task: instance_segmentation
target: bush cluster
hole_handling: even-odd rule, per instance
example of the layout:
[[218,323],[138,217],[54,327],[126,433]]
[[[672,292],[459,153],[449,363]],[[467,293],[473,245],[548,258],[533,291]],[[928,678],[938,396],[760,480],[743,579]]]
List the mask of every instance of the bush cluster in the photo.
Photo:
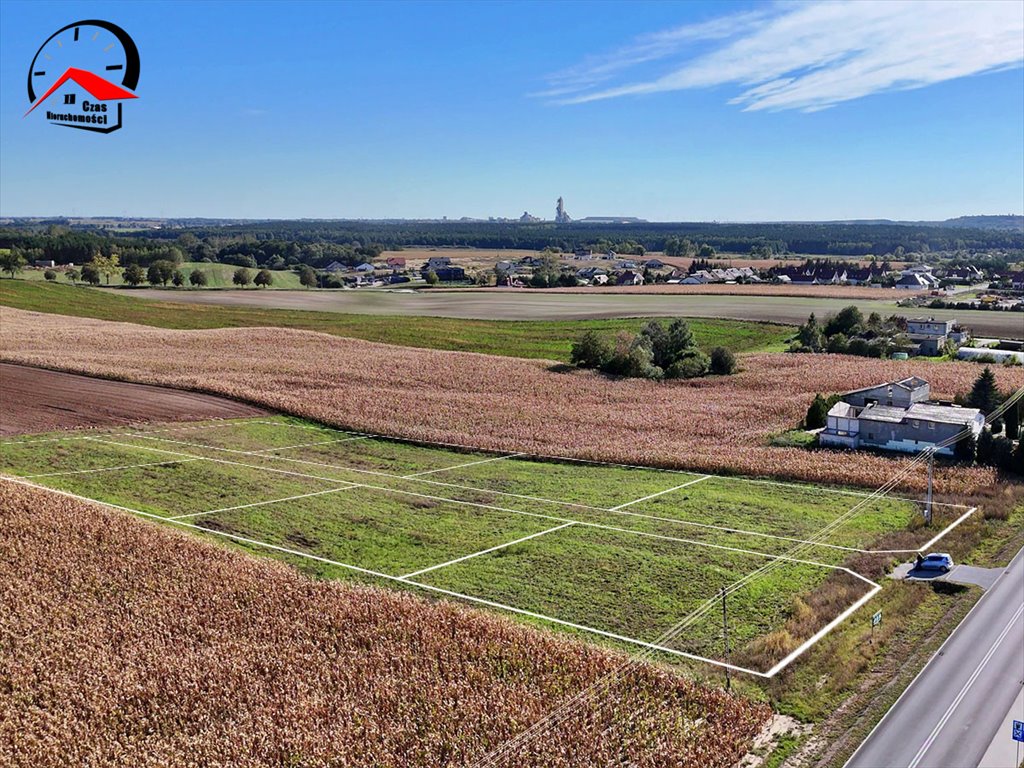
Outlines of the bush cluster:
[[897,351],[908,349],[912,346],[906,336],[906,319],[895,315],[883,319],[877,312],[873,312],[865,319],[858,307],[851,305],[828,317],[824,323],[819,323],[813,312],[804,324],[799,327],[797,334],[790,347],[789,352],[826,352],[866,357],[885,358]]
[[660,380],[697,378],[708,374],[727,375],[736,371],[736,361],[732,351],[722,347],[715,347],[709,356],[696,347],[692,331],[684,319],[676,319],[666,328],[660,321],[652,320],[635,336],[623,330],[612,341],[592,331],[585,332],[572,347],[571,362],[579,367],[596,369],[610,375]]

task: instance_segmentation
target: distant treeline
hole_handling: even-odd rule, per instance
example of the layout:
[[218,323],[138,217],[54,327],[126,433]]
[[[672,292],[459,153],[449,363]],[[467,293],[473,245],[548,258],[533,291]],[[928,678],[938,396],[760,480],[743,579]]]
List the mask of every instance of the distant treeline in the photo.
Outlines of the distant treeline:
[[336,260],[346,263],[370,258],[382,251],[412,246],[542,250],[553,247],[569,253],[580,248],[597,251],[612,250],[622,253],[641,253],[645,251],[677,251],[684,241],[709,245],[717,251],[758,255],[809,254],[851,257],[884,256],[899,253],[1006,251],[1018,256],[1024,251],[1024,233],[1018,231],[960,228],[928,225],[808,223],[729,224],[701,223],[559,224],[549,223],[301,221],[273,221],[226,225],[205,225],[122,232],[73,229],[54,224],[0,229],[0,247],[19,247],[59,262],[85,262],[93,253],[117,250],[122,263],[146,263],[178,253],[188,260],[262,264],[279,259],[286,264],[308,263],[317,266]]

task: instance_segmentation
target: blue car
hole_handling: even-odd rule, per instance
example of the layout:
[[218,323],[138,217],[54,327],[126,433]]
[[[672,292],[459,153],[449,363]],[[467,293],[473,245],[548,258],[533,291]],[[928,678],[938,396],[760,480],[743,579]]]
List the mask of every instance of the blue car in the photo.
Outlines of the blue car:
[[936,570],[944,573],[948,573],[954,565],[953,560],[949,554],[943,553],[932,553],[917,562],[915,569],[922,570]]

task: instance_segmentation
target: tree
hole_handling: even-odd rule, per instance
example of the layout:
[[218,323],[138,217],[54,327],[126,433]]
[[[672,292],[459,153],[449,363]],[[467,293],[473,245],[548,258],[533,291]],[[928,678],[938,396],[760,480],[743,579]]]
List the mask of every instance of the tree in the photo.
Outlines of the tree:
[[836,315],[828,318],[824,330],[824,336],[830,337],[836,334],[841,333],[849,337],[854,335],[861,330],[863,323],[863,316],[859,308],[854,305],[851,305],[844,308]]
[[570,361],[575,365],[585,368],[603,369],[607,365],[613,354],[613,349],[607,341],[595,331],[587,331],[574,343],[571,350]]
[[119,258],[114,252],[107,255],[100,253],[93,256],[91,263],[98,272],[106,278],[106,284],[109,285],[111,276],[117,273],[120,267]]
[[710,259],[716,257],[716,249],[707,243],[702,243],[697,250],[697,257],[701,259]]
[[262,269],[255,275],[254,282],[257,287],[265,287],[270,286],[273,282],[273,274],[267,269]]
[[166,286],[173,276],[176,269],[174,263],[167,260],[161,259],[153,262],[147,270],[147,281],[152,285],[159,285]]
[[439,283],[439,278],[437,274],[434,270],[429,270],[426,276],[425,280],[428,285],[434,286]]
[[80,278],[80,271],[74,268],[69,268],[65,273],[66,278],[73,284]]
[[192,286],[197,287],[207,286],[208,280],[205,272],[195,267],[189,274],[189,281]]
[[172,284],[176,287],[180,287],[184,285],[186,279],[184,275],[181,270],[175,269],[172,274],[171,280]]
[[809,348],[814,351],[820,350],[822,346],[822,331],[818,324],[814,313],[812,312],[808,318],[807,322],[803,324],[799,327],[797,337],[801,346]]
[[94,286],[99,285],[101,281],[100,271],[90,262],[83,265],[81,271],[81,276],[84,282]]
[[977,441],[976,456],[978,463],[985,465],[991,465],[993,456],[993,443],[994,439],[992,433],[987,429],[982,429]]
[[837,333],[829,338],[826,346],[826,350],[831,353],[837,353],[841,354],[847,352],[848,346],[848,340],[845,334],[841,333]]
[[232,277],[233,284],[243,287],[248,286],[252,281],[252,276],[249,270],[241,266],[240,268],[236,269]]
[[44,279],[49,282],[57,281],[57,272],[52,269],[48,269],[44,271]]
[[12,279],[20,272],[27,262],[20,249],[12,248],[11,249],[0,252],[0,270],[9,274]]
[[706,375],[710,368],[710,358],[700,350],[692,349],[686,352],[669,367],[665,374],[667,378],[686,379],[696,378]]
[[819,394],[817,394],[809,407],[805,417],[804,426],[807,430],[824,428],[827,424],[827,416],[829,408],[826,400]]
[[992,412],[999,406],[1001,399],[996,383],[995,376],[991,369],[987,365],[976,380],[967,399],[967,404],[971,407],[976,408],[986,415]]
[[661,368],[666,369],[676,360],[672,353],[670,336],[659,320],[651,320],[640,330],[640,335],[646,339],[650,346],[653,357],[653,363]]
[[968,434],[955,443],[954,450],[954,454],[957,460],[969,464],[973,464],[976,458],[977,452],[977,441],[973,434]]
[[299,272],[299,280],[301,285],[307,288],[315,287],[317,284],[317,278],[316,273],[309,265],[303,265]]
[[710,356],[710,373],[717,375],[729,375],[735,372],[736,365],[736,361],[735,357],[731,351],[724,347],[719,346],[712,349]]
[[146,275],[142,268],[137,264],[129,264],[123,271],[122,278],[125,283],[132,286],[137,286],[143,283],[146,279]]
[[677,317],[670,325],[668,331],[670,355],[677,359],[695,346],[695,342],[693,334],[686,320]]
[[1017,439],[1020,434],[1020,428],[1022,405],[1022,401],[1018,401],[1006,410],[1004,415],[1005,421],[1006,436],[1010,439]]

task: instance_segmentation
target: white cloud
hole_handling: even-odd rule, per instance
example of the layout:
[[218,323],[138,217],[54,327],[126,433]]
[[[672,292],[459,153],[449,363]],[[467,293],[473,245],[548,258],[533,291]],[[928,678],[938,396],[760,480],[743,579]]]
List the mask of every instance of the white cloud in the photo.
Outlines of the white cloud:
[[[550,89],[542,94],[566,105],[633,95],[732,85],[742,90],[729,102],[749,111],[795,109],[816,111],[878,92],[918,88],[951,79],[1020,66],[1024,59],[1024,3],[1014,0],[882,0],[847,1],[775,6],[765,11],[742,13],[645,36],[601,58],[592,57],[552,77]],[[614,80],[633,67],[660,61],[667,72],[615,86]],[[697,41],[714,47],[698,54],[691,50]]]

